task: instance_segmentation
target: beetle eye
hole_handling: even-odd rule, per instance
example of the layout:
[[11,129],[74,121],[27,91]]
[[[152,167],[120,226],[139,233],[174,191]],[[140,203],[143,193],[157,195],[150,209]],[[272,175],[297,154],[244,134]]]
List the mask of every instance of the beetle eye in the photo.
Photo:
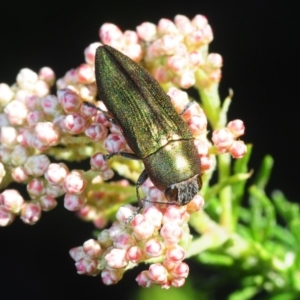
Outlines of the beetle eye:
[[166,197],[168,201],[173,202],[179,201],[178,200],[178,190],[176,186],[175,185],[168,187],[165,191],[165,197]]

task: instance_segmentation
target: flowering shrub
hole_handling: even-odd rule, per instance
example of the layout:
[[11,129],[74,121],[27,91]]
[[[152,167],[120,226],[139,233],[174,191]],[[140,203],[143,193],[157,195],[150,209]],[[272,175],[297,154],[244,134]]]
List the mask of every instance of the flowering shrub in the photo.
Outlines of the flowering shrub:
[[[142,262],[150,264],[149,268],[138,275],[136,281],[140,286],[147,287],[156,284],[164,288],[183,286],[190,270],[184,259],[197,255],[199,261],[205,262],[205,255],[215,256],[213,249],[219,249],[219,254],[247,262],[252,257],[256,266],[263,260],[267,261],[268,268],[279,276],[293,265],[297,255],[292,249],[288,260],[284,242],[280,247],[273,241],[275,232],[271,225],[276,223],[274,204],[280,210],[280,204],[285,201],[281,194],[275,194],[273,203],[263,192],[270,170],[268,163],[272,159],[267,156],[254,184],[250,189],[250,206],[248,210],[241,207],[241,201],[245,193],[245,182],[252,174],[246,169],[251,151],[251,144],[247,147],[240,138],[245,130],[243,122],[237,119],[228,122],[226,116],[232,97],[232,90],[222,103],[219,97],[218,85],[221,78],[222,56],[208,52],[208,45],[214,38],[206,17],[198,15],[191,20],[184,16],[176,15],[174,22],[162,18],[157,25],[145,22],[132,31],[123,32],[115,25],[106,23],[100,29],[101,42],[92,43],[84,51],[85,63],[67,72],[64,77],[55,81],[55,74],[49,67],[43,67],[38,74],[28,69],[20,70],[15,85],[0,84],[0,124],[1,128],[0,167],[0,226],[8,226],[18,215],[25,224],[36,224],[43,212],[55,208],[58,197],[63,196],[65,208],[75,212],[84,220],[93,222],[99,233],[95,239],[91,239],[70,251],[78,273],[93,276],[100,274],[104,285],[116,284],[126,271]],[[143,168],[142,162],[115,156],[110,160],[105,159],[105,153],[131,152],[119,128],[94,107],[83,104],[88,101],[105,111],[104,103],[98,101],[94,75],[95,49],[103,43],[114,47],[139,63],[150,72],[168,94],[175,109],[189,126],[199,153],[203,182],[202,192],[184,207],[167,204],[163,193],[148,180],[141,187],[144,196],[143,209],[139,212],[130,204],[136,201],[135,187],[129,184],[129,180],[136,181]],[[266,273],[261,275],[263,284],[247,283],[242,287],[240,293],[253,286],[253,294],[265,289],[267,282],[270,292],[278,289],[277,281]],[[90,157],[90,170],[70,169],[68,162],[83,160]],[[25,184],[29,196],[26,200],[17,190],[8,188],[11,182]],[[185,88],[199,91],[200,101],[192,100]],[[114,171],[123,176],[123,180],[106,182],[114,178]],[[50,89],[56,81],[57,94],[50,94]],[[212,176],[217,171],[219,180],[213,184]],[[294,211],[294,207],[288,204],[285,210]],[[198,234],[191,235],[190,227]],[[264,244],[264,239],[270,239],[269,244]],[[238,159],[232,166],[232,157]],[[263,221],[255,219],[260,214]],[[204,198],[207,203],[203,211]]]

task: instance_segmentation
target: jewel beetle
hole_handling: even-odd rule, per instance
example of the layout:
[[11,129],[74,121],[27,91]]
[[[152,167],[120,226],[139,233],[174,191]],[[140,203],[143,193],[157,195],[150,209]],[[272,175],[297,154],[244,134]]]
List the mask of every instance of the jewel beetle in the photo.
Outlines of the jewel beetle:
[[137,180],[136,189],[139,206],[142,207],[139,188],[149,177],[155,186],[164,193],[168,203],[179,205],[187,205],[198,192],[202,185],[200,160],[191,131],[178,113],[174,109],[169,97],[155,79],[142,67],[125,55],[108,45],[97,47],[95,62],[95,72],[98,94],[108,110],[113,120],[121,129],[125,138],[133,153],[118,152],[106,155],[107,159],[117,154],[129,158],[142,160],[145,168]]

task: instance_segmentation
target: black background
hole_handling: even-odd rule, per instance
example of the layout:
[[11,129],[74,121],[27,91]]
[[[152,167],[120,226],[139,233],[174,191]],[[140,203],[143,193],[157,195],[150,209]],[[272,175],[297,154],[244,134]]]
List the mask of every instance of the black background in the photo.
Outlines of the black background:
[[[268,190],[282,189],[291,200],[298,201],[297,185],[299,168],[298,149],[299,126],[298,89],[296,81],[299,75],[299,54],[296,50],[299,37],[296,7],[291,7],[290,1],[244,1],[134,1],[99,1],[92,4],[87,1],[0,1],[0,82],[13,83],[18,72],[23,66],[37,71],[46,64],[54,69],[58,78],[63,76],[65,72],[83,62],[83,49],[92,42],[99,41],[98,32],[100,26],[105,22],[116,23],[122,30],[133,29],[144,21],[157,23],[160,18],[173,19],[176,14],[183,14],[191,18],[198,14],[204,14],[208,19],[214,31],[214,40],[209,51],[220,53],[224,58],[223,77],[220,89],[223,100],[229,88],[234,88],[234,96],[228,119],[241,118],[246,124],[245,142],[254,144],[254,150],[250,165],[255,169],[265,154],[271,154],[275,159],[275,167]],[[68,254],[69,249],[82,243],[91,237],[92,225],[81,222],[71,213],[63,209],[61,202],[55,211],[43,214],[41,221],[35,226],[28,226],[18,220],[6,228],[0,228],[0,279],[1,299],[5,299],[28,295],[32,299],[49,299],[76,296],[94,298],[104,296],[103,291],[110,292],[110,300],[117,296],[117,287],[105,288],[98,277],[94,278],[77,275],[73,263]],[[129,280],[118,283],[118,288],[123,289],[122,298],[127,300],[127,293],[134,284],[135,273],[131,272],[124,277]]]

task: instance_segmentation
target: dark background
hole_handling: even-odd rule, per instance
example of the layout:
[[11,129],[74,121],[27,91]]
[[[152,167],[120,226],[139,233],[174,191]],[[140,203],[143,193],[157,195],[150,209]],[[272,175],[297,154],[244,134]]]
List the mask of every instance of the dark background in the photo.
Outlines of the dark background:
[[[275,159],[275,166],[268,190],[282,189],[291,200],[298,201],[298,179],[299,161],[297,140],[299,127],[298,88],[296,81],[299,75],[298,65],[299,55],[296,51],[299,35],[296,19],[296,7],[291,7],[290,1],[281,1],[276,4],[271,1],[190,1],[99,1],[92,4],[87,1],[68,2],[62,1],[0,1],[0,82],[13,83],[19,70],[25,66],[36,71],[46,65],[54,69],[58,78],[63,76],[65,72],[83,62],[83,51],[88,44],[99,40],[98,29],[105,22],[111,22],[119,25],[122,30],[133,29],[144,21],[157,23],[160,18],[173,19],[176,14],[183,14],[191,18],[198,14],[205,14],[214,32],[214,40],[209,51],[220,53],[224,58],[223,77],[220,88],[223,100],[229,88],[234,88],[234,96],[228,119],[240,118],[245,121],[246,129],[245,142],[255,144],[250,166],[255,169],[265,154],[271,154]],[[89,298],[104,297],[103,291],[109,292],[111,300],[117,297],[117,287],[104,288],[98,277],[94,278],[77,275],[73,263],[68,254],[69,249],[82,243],[91,237],[92,225],[81,222],[72,214],[63,209],[61,202],[59,207],[53,212],[43,214],[41,221],[36,226],[28,226],[17,220],[7,228],[0,228],[0,277],[1,299],[15,298],[21,295],[27,295],[32,299],[49,299],[75,296]],[[127,282],[123,280],[116,286],[122,290],[122,299],[130,299],[129,292],[134,283],[137,270],[126,275]]]

